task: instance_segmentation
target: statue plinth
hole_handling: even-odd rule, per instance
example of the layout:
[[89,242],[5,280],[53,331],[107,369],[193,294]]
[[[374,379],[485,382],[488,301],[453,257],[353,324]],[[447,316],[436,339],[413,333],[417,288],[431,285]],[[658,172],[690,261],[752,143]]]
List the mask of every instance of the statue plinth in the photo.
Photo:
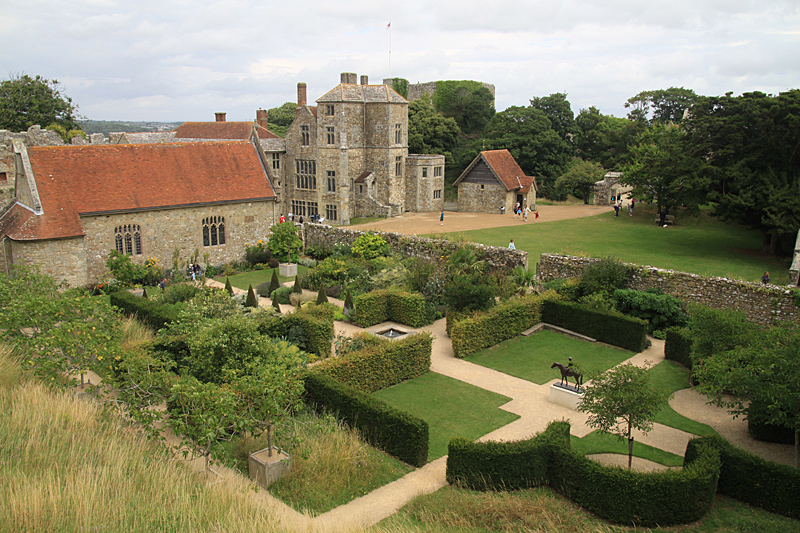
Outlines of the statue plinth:
[[549,402],[577,411],[577,407],[583,396],[583,392],[578,390],[574,386],[568,385],[561,385],[558,383],[553,383],[550,388]]

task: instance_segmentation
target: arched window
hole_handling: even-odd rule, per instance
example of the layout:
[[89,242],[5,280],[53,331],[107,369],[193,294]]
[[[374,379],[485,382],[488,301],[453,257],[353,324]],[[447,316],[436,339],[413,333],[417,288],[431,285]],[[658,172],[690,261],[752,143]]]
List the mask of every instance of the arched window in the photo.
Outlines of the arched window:
[[133,224],[129,224],[115,227],[115,248],[118,252],[133,255],[142,255],[141,231],[139,225]]
[[224,217],[218,217],[208,217],[203,219],[202,224],[203,245],[207,247],[210,246],[224,245],[226,241],[225,232],[225,226]]

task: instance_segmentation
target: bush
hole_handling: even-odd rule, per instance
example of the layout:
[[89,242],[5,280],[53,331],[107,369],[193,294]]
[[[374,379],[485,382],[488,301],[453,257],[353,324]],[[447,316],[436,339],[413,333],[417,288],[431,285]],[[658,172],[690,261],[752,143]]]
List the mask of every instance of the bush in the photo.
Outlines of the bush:
[[258,327],[260,332],[274,338],[284,338],[308,352],[326,358],[331,355],[332,340],[334,335],[333,318],[335,310],[335,306],[327,306],[307,305],[297,309],[294,313],[279,316],[259,315],[260,322]]
[[267,264],[270,269],[275,269],[279,267],[280,263],[280,261],[276,258],[274,257],[269,260]]
[[639,318],[627,316],[614,312],[590,309],[583,305],[572,302],[562,302],[555,300],[547,300],[542,311],[542,322],[562,327],[615,346],[638,353],[645,349],[647,345],[647,322]]
[[687,328],[680,328],[674,327],[667,329],[666,334],[664,353],[666,359],[678,362],[685,367],[691,370],[692,366],[691,350],[693,341],[691,331]]
[[270,297],[272,293],[270,289],[270,282],[265,282],[258,284],[255,288],[256,294],[261,297]]
[[717,491],[722,494],[769,511],[793,518],[800,518],[800,507],[797,499],[800,492],[800,470],[784,465],[768,461],[735,447],[720,436],[710,436],[689,440],[685,456],[685,462],[691,461],[698,456],[702,445],[710,445],[720,452],[721,466]]
[[252,284],[250,284],[248,290],[244,306],[248,308],[254,308],[258,307],[258,301],[254,290]]
[[278,274],[276,269],[273,269],[272,272],[269,289],[269,293],[271,294],[277,289],[281,286],[279,281]]
[[607,257],[591,263],[585,267],[580,279],[581,296],[602,292],[610,295],[614,290],[625,288],[629,282],[632,276],[632,269],[613,257]]
[[356,239],[351,248],[352,256],[361,257],[368,260],[378,257],[388,255],[389,249],[387,242],[380,235],[369,233],[363,233]]
[[173,304],[181,302],[187,302],[196,296],[201,290],[201,289],[192,283],[185,282],[187,283],[180,283],[169,285],[165,290],[163,299],[166,303]]
[[496,292],[495,288],[491,283],[487,283],[486,277],[482,277],[474,276],[456,276],[444,287],[444,296],[447,305],[459,312],[477,310],[487,310],[495,305],[495,300]]
[[110,303],[127,315],[134,316],[155,330],[160,330],[177,319],[180,308],[180,304],[168,304],[158,303],[151,299],[147,299],[136,296],[126,291],[118,291],[110,295]]
[[318,261],[322,260],[326,258],[332,254],[332,250],[322,245],[313,245],[307,247],[305,251],[306,255]]
[[695,361],[709,357],[716,354],[731,350],[741,345],[745,346],[749,344],[753,329],[753,325],[748,321],[744,312],[728,309],[715,309],[699,305],[690,305],[690,312],[689,327],[693,336],[692,356]]
[[292,292],[296,294],[302,294],[302,288],[301,279],[299,275],[297,275],[296,277],[295,275],[295,280],[292,288]]
[[272,258],[272,252],[265,246],[261,239],[253,246],[246,246],[245,253],[245,260],[249,265],[254,266],[266,263]]
[[518,489],[546,485],[560,492],[582,507],[610,521],[622,524],[648,527],[686,523],[698,520],[709,511],[713,503],[720,466],[718,454],[711,446],[699,447],[697,455],[687,462],[684,470],[645,473],[604,466],[570,450],[569,445],[569,422],[554,422],[549,425],[546,431],[526,441],[473,443],[462,439],[451,439],[447,463],[447,479],[450,483],[480,490],[499,490]]
[[427,463],[429,433],[428,424],[423,420],[393,408],[383,402],[319,373],[308,373],[305,379],[305,401],[319,410],[326,410],[359,431],[366,441],[405,462],[414,466],[421,467]]
[[[747,413],[748,429],[749,434],[755,439],[774,443],[794,445],[794,430],[789,427],[769,423],[769,415],[765,406],[761,403],[757,401],[752,401],[748,407]],[[786,418],[791,421],[791,415]]]
[[280,287],[270,294],[272,298],[277,298],[278,303],[283,304],[290,304],[290,296],[292,293],[292,289],[289,287]]
[[580,278],[563,278],[550,281],[544,284],[544,290],[553,290],[562,296],[565,300],[572,301],[576,301],[580,298],[581,292],[581,282]]
[[427,311],[425,299],[419,293],[410,293],[393,289],[385,289],[359,295],[354,298],[355,311],[351,319],[354,323],[363,327],[367,327],[387,321],[394,321],[415,328],[423,326],[429,323],[430,315]]
[[613,299],[616,309],[622,313],[649,321],[649,331],[661,330],[675,326],[682,327],[688,324],[688,315],[683,311],[682,303],[678,298],[658,292],[644,291],[639,291],[628,289],[617,289],[613,294]]
[[324,303],[328,303],[328,299],[327,296],[325,289],[324,282],[320,287],[317,297],[316,302],[319,305]]

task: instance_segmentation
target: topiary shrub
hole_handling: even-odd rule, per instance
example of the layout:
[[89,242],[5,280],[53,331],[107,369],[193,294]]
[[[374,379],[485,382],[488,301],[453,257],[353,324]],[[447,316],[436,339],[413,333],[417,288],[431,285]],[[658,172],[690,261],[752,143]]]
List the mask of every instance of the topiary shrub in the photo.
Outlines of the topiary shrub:
[[354,304],[349,287],[346,292],[346,295],[344,303],[343,310],[345,316],[349,317],[354,311]]
[[271,294],[277,289],[280,287],[280,282],[278,277],[277,270],[273,269],[269,288],[269,294]]
[[143,287],[142,298],[147,299],[148,297],[147,291],[146,286],[144,289]]
[[232,286],[228,277],[226,277],[226,280],[224,289],[232,296],[233,296],[233,290]]
[[250,308],[254,308],[258,307],[258,301],[254,290],[252,284],[250,284],[248,290],[244,305],[245,307]]
[[287,287],[280,287],[271,293],[273,298],[277,298],[277,301],[282,304],[290,304],[290,296],[292,293],[291,288]]
[[299,275],[298,274],[295,278],[294,283],[292,288],[292,292],[296,294],[302,294],[302,286],[301,279]]
[[328,301],[327,295],[325,289],[324,282],[321,286],[317,296],[316,303],[318,304],[327,303]]
[[277,291],[275,291],[272,296],[271,306],[278,312],[282,312],[279,303]]

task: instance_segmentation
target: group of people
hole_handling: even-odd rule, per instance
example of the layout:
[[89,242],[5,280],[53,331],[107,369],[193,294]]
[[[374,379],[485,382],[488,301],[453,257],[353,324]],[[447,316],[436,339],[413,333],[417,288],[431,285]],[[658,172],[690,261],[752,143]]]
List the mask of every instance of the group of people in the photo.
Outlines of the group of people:
[[[522,206],[520,202],[517,202],[514,207],[514,214],[513,218],[517,218],[518,216],[527,222],[529,215],[532,211],[529,206]],[[539,214],[538,210],[534,211],[533,210],[535,222],[538,222]]]
[[[622,195],[617,196],[612,196],[611,200],[615,213],[615,217],[619,217],[619,212],[622,206]],[[635,205],[635,200],[632,196],[627,206],[627,212],[629,216],[633,216],[634,209]]]
[[187,269],[188,271],[188,275],[193,279],[191,280],[196,281],[202,277],[202,272],[201,268],[197,262],[193,264],[189,264]]
[[[294,222],[294,216],[290,211],[285,217],[281,212],[279,219],[279,223],[283,223],[287,221],[287,217],[289,222]],[[323,222],[324,218],[319,214],[313,214],[309,216],[311,222]],[[304,220],[303,214],[298,217],[298,222],[302,224]]]

